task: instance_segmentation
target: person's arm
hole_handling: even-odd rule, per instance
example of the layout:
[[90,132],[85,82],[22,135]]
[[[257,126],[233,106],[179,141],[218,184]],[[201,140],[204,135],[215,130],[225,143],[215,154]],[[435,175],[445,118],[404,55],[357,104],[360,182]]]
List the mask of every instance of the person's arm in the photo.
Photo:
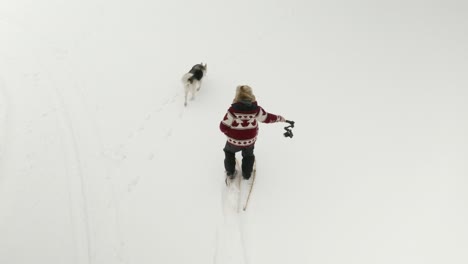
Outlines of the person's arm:
[[228,111],[223,118],[223,120],[221,121],[219,126],[222,133],[223,132],[225,134],[229,133],[228,132],[231,128],[232,123],[234,119],[229,111]]
[[258,107],[260,108],[258,116],[258,121],[264,123],[268,123],[285,122],[286,120],[286,119],[280,115],[276,115],[271,113],[266,112],[262,107]]

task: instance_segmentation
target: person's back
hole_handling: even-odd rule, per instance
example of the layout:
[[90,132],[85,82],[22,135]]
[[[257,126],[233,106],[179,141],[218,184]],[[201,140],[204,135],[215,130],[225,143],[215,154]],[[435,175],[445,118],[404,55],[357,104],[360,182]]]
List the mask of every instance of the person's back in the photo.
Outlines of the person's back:
[[282,116],[269,113],[259,106],[250,86],[245,85],[237,86],[235,98],[231,106],[228,110],[220,124],[220,130],[227,136],[227,141],[224,148],[225,156],[224,162],[226,173],[231,179],[235,178],[235,153],[241,151],[243,156],[242,163],[242,172],[244,179],[249,179],[252,172],[255,159],[253,151],[258,134],[258,122],[266,123],[285,122],[285,120]]

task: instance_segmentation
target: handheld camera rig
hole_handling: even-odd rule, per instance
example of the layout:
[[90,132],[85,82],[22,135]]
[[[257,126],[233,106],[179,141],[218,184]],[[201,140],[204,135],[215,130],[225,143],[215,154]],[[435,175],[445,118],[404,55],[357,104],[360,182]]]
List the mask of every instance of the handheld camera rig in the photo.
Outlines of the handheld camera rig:
[[286,138],[287,137],[292,138],[293,136],[292,128],[294,128],[295,121],[294,123],[294,121],[286,120],[287,124],[288,122],[289,124],[290,125],[283,128],[287,131],[283,134]]

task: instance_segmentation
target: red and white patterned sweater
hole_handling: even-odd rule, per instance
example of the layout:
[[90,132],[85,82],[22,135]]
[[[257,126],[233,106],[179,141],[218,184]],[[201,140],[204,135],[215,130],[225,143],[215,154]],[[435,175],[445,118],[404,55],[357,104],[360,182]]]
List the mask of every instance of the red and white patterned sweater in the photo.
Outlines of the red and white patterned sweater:
[[220,129],[227,137],[227,141],[234,146],[247,147],[253,145],[256,141],[258,133],[258,122],[267,123],[281,122],[281,116],[272,114],[265,111],[262,107],[258,106],[256,101],[250,104],[246,104],[241,102],[235,103],[231,105],[220,124]]

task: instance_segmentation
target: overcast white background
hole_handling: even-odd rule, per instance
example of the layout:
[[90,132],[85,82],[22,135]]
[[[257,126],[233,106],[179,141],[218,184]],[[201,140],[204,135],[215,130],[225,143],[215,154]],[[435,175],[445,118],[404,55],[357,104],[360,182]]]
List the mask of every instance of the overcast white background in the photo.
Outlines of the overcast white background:
[[[0,263],[76,263],[217,263],[277,264],[282,263],[391,264],[468,263],[468,33],[468,5],[463,1],[147,1],[51,1],[0,1]],[[240,215],[223,214],[223,147],[225,139],[218,126],[239,84],[251,85],[261,107],[297,122],[294,139],[283,138],[283,124],[262,125],[256,148],[258,174],[248,211]],[[208,63],[208,74],[198,97],[184,109],[181,77],[192,65],[203,61]]]

